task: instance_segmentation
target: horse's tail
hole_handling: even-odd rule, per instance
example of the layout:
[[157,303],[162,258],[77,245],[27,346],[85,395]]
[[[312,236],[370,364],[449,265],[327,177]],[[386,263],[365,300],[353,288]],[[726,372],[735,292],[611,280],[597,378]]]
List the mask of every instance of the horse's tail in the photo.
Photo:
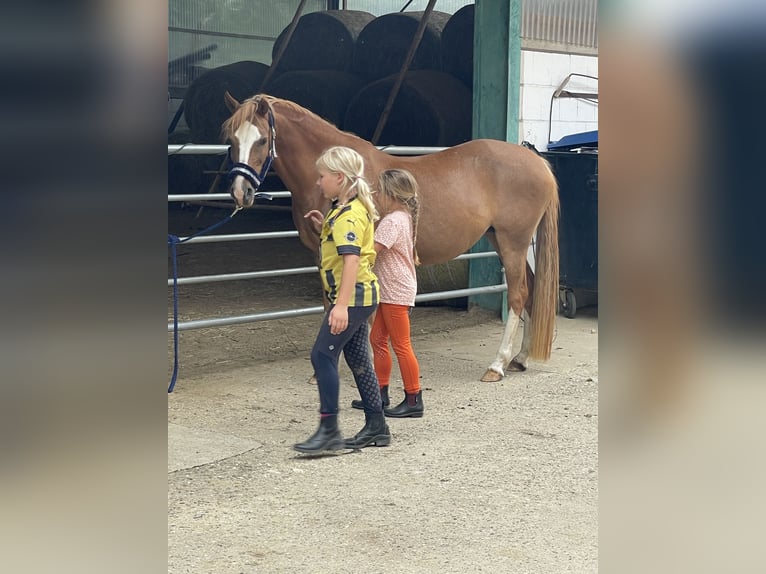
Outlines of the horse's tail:
[[545,185],[550,189],[550,200],[538,226],[535,253],[535,274],[531,323],[530,357],[536,360],[548,360],[551,354],[559,292],[559,251],[558,230],[560,205],[557,181],[547,160],[541,157],[545,163],[548,173],[548,180]]

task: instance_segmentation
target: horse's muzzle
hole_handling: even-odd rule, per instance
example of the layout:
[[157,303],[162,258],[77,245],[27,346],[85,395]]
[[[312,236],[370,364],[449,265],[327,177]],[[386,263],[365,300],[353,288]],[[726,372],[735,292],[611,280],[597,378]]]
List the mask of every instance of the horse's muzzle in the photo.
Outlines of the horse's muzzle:
[[233,185],[230,189],[230,194],[238,207],[250,208],[253,205],[255,197],[255,189],[248,183],[246,183],[243,189]]

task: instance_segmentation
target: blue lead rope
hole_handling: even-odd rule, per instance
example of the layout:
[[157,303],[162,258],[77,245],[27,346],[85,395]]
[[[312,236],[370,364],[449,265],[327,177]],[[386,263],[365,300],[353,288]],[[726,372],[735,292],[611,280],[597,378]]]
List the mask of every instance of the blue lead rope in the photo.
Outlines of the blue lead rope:
[[168,393],[172,393],[177,379],[178,369],[178,330],[177,275],[177,245],[188,241],[199,236],[210,232],[231,220],[242,207],[237,207],[231,214],[222,220],[190,236],[180,239],[177,235],[168,234],[168,245],[170,246],[172,263],[173,277],[173,303],[174,365],[171,380],[168,389]]

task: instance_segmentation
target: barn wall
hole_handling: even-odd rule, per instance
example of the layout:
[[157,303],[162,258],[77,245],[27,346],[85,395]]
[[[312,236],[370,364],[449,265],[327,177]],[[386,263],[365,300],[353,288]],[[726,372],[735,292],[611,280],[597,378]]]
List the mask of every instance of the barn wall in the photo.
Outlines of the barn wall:
[[[541,150],[546,150],[548,142],[549,118],[551,111],[551,97],[556,89],[570,73],[575,73],[598,77],[598,57],[569,54],[562,54],[522,50],[521,91],[521,102],[519,136],[519,141],[529,141]],[[550,125],[551,141],[555,141],[568,134],[598,129],[598,104],[577,99],[560,98],[554,100]],[[574,77],[568,86],[569,90],[575,91],[598,92],[598,81]]]

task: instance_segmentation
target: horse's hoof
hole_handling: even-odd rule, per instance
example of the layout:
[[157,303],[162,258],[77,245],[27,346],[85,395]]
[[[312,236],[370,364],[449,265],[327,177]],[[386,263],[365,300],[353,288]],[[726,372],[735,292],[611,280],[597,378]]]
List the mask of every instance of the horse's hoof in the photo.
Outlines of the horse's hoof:
[[527,370],[527,366],[514,360],[512,360],[508,366],[507,368],[509,371],[516,372],[523,372]]
[[503,376],[499,373],[491,369],[487,369],[487,370],[481,379],[482,382],[498,382],[502,380]]

